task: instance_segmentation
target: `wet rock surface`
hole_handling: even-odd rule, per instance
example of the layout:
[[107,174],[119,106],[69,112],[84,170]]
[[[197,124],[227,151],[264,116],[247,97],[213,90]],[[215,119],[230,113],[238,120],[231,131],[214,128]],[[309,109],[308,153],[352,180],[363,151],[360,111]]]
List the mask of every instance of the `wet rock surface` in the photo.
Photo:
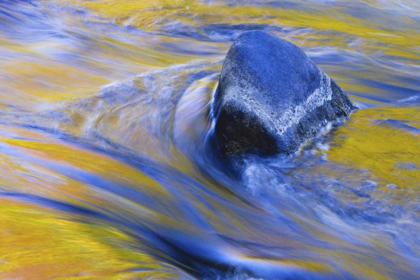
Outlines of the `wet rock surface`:
[[355,107],[340,87],[309,59],[299,47],[287,41],[261,31],[249,31],[241,34],[231,47],[224,63],[213,107],[216,120],[215,137],[222,153],[226,155],[237,155],[245,153],[255,153],[263,155],[284,154],[290,154],[298,150],[299,146],[318,132],[320,128],[330,122],[342,117],[348,117],[350,113]]

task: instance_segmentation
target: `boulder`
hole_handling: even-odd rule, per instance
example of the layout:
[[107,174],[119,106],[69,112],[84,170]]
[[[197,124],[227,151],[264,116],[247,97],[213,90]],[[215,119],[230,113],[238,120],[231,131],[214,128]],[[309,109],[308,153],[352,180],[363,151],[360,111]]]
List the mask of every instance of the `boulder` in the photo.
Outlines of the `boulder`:
[[348,117],[351,111],[355,108],[347,96],[338,85],[310,60],[300,48],[290,42],[261,31],[249,31],[240,35],[230,48],[224,63],[213,105],[213,113],[216,121],[215,130],[216,142],[224,155],[237,155],[245,153],[256,153],[261,155],[290,154],[298,150],[301,145],[309,138],[313,136],[324,126],[329,122],[344,117]]

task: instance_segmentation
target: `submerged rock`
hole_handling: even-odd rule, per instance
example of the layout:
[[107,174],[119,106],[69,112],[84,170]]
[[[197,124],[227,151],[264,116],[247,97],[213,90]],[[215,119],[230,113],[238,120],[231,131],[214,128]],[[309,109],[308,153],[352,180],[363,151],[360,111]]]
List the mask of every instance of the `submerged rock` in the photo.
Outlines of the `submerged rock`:
[[314,135],[323,126],[328,122],[341,117],[347,117],[355,107],[339,86],[311,61],[299,47],[287,41],[261,31],[249,31],[239,36],[230,49],[225,60],[214,102],[213,111],[216,119],[215,134],[217,142],[223,154],[234,155],[245,153],[257,153],[262,155],[283,154],[290,154],[296,151],[305,140]]

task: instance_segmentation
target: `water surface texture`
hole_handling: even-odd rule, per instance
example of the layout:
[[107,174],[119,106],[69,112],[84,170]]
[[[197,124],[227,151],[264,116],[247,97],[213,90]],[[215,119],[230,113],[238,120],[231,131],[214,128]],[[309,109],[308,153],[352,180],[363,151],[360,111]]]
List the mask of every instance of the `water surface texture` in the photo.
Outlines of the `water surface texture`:
[[[0,4],[0,279],[378,279],[420,279],[420,3],[416,0],[300,0],[295,1],[173,0],[91,1],[75,0],[2,0]],[[336,80],[359,108],[346,123],[332,125],[292,157],[246,158],[242,173],[233,179],[218,161],[207,143],[212,132],[211,103],[226,52],[234,39],[245,30],[263,30],[297,44],[330,76]]]

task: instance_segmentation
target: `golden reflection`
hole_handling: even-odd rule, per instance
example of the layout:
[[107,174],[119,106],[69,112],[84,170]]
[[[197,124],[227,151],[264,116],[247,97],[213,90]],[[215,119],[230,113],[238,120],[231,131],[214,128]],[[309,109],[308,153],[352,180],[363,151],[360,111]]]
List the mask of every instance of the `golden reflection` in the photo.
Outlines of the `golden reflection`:
[[94,173],[100,176],[107,177],[113,180],[122,182],[127,184],[134,185],[138,182],[142,182],[142,186],[147,190],[148,189],[160,196],[166,196],[167,194],[164,188],[161,187],[157,182],[146,176],[140,171],[134,168],[110,158],[108,156],[95,153],[72,146],[61,143],[51,143],[35,140],[8,138],[0,138],[1,142],[27,149],[25,153],[30,153],[44,160],[55,160],[57,163],[70,164],[85,171]]
[[[74,220],[74,217],[36,205],[0,198],[0,278],[5,279],[118,279],[144,279],[151,275],[165,279],[173,279],[178,278],[167,267],[163,267],[148,255],[132,249],[128,249],[128,244],[134,241],[128,236],[116,229],[104,224],[92,222],[87,223]],[[142,269],[145,271],[133,271]]]
[[[418,107],[380,107],[360,110],[351,115],[350,120],[344,125],[338,129],[334,136],[334,142],[332,148],[327,152],[328,158],[334,161],[346,164],[356,168],[364,167],[385,182],[396,185],[400,187],[419,187],[420,177],[420,140],[420,134],[404,129],[406,125],[415,128],[420,128],[420,116]],[[401,168],[403,164],[416,166],[418,168]],[[395,119],[401,127],[391,126]]]
[[[377,46],[371,47],[384,49],[386,54],[393,55],[398,55],[402,57],[418,59],[418,55],[409,49],[418,47],[420,35],[419,29],[406,28],[403,33],[401,28],[370,21],[373,18],[361,18],[351,15],[339,6],[328,7],[329,12],[325,13],[322,5],[312,7],[309,11],[293,9],[270,8],[270,6],[262,5],[255,6],[249,5],[232,5],[218,4],[216,1],[210,5],[204,2],[196,0],[182,1],[154,0],[156,1],[135,0],[121,5],[120,1],[113,0],[99,1],[65,0],[54,0],[61,4],[76,4],[87,8],[104,18],[112,19],[119,24],[129,24],[142,29],[153,30],[160,27],[158,18],[164,18],[168,20],[184,22],[194,26],[198,24],[216,24],[225,23],[229,24],[242,23],[255,23],[297,27],[309,27],[319,31],[338,32],[343,33],[343,37],[361,38],[371,42],[375,42],[387,45],[403,46],[405,49]],[[353,6],[349,0],[347,6]],[[406,18],[406,22],[415,23]]]

